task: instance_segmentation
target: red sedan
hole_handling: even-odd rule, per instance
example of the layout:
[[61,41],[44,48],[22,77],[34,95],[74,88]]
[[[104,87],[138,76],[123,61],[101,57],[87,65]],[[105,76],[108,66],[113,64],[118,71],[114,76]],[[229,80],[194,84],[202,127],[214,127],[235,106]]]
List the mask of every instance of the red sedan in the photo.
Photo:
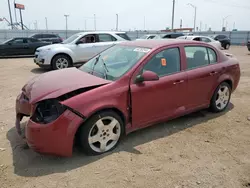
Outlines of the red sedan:
[[29,81],[23,88],[16,102],[16,128],[21,135],[20,122],[23,116],[31,116],[25,128],[25,135],[28,145],[37,152],[71,157],[74,141],[78,140],[85,153],[92,155],[104,153],[115,148],[124,134],[171,119],[205,108],[209,108],[214,112],[223,112],[229,104],[231,93],[236,89],[240,78],[240,68],[237,59],[232,56],[228,55],[208,44],[194,41],[170,40],[147,40],[126,42],[111,47],[90,60],[78,69],[72,68],[49,72],[36,77]]

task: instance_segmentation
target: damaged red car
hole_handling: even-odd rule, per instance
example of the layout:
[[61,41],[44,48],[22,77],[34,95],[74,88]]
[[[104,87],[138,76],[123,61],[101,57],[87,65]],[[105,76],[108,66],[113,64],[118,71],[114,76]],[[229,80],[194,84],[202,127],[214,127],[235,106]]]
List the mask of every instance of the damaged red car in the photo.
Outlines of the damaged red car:
[[147,40],[120,43],[104,51],[79,68],[72,68],[48,72],[34,78],[26,83],[16,101],[16,126],[18,133],[22,135],[21,121],[24,116],[31,116],[25,127],[25,137],[29,147],[40,153],[52,154],[62,156],[71,156],[73,146],[76,140],[86,153],[92,155],[101,154],[115,148],[119,142],[122,136],[139,129],[202,109],[209,108],[214,112],[223,112],[229,104],[231,94],[237,87],[240,77],[240,67],[236,58],[219,50],[208,44],[194,41],[170,40]]

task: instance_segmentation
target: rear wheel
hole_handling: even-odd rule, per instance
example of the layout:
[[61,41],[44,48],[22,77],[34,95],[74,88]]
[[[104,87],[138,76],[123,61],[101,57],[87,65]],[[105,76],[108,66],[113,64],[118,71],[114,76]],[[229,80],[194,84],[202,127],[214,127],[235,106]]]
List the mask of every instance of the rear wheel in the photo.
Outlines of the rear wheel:
[[57,55],[53,58],[52,63],[52,69],[55,70],[61,69],[68,68],[72,66],[72,62],[70,58],[66,55],[62,55],[64,54],[60,55]]
[[85,123],[84,123],[80,129],[78,136],[78,138],[83,149],[86,154],[91,155],[97,155],[110,151],[116,147],[117,146],[124,131],[124,124],[120,116],[116,113],[112,111],[104,111],[93,116]]
[[231,88],[229,84],[225,82],[224,82],[220,84],[215,91],[213,96],[211,100],[210,108],[212,112],[220,112],[224,111],[227,107],[230,101],[231,95]]

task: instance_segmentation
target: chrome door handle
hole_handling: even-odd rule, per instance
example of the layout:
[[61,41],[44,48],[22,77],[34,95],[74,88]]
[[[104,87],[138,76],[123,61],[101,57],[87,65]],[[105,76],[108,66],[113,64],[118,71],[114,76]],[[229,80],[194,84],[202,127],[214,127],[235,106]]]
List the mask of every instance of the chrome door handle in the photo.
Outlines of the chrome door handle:
[[177,80],[179,81],[176,81],[172,84],[176,85],[179,84],[184,83],[184,80]]

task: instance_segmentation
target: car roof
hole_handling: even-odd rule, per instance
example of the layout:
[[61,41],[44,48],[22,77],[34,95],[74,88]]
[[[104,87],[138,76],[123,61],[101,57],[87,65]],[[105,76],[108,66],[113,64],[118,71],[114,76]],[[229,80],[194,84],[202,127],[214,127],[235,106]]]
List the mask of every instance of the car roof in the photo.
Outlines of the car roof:
[[90,31],[86,32],[82,32],[76,33],[80,35],[91,34],[103,34],[101,33],[110,34],[126,34],[126,32],[118,31]]
[[212,38],[208,36],[202,36],[198,35],[194,36],[195,35],[190,35],[188,36],[181,36],[186,38],[185,39],[193,40],[192,39],[197,37],[201,37]]
[[179,44],[201,44],[200,42],[196,41],[188,41],[184,39],[178,39],[180,40],[174,39],[156,39],[158,40],[153,39],[151,40],[141,40],[127,41],[120,43],[121,45],[132,46],[148,48],[157,48],[166,46],[170,45]]

